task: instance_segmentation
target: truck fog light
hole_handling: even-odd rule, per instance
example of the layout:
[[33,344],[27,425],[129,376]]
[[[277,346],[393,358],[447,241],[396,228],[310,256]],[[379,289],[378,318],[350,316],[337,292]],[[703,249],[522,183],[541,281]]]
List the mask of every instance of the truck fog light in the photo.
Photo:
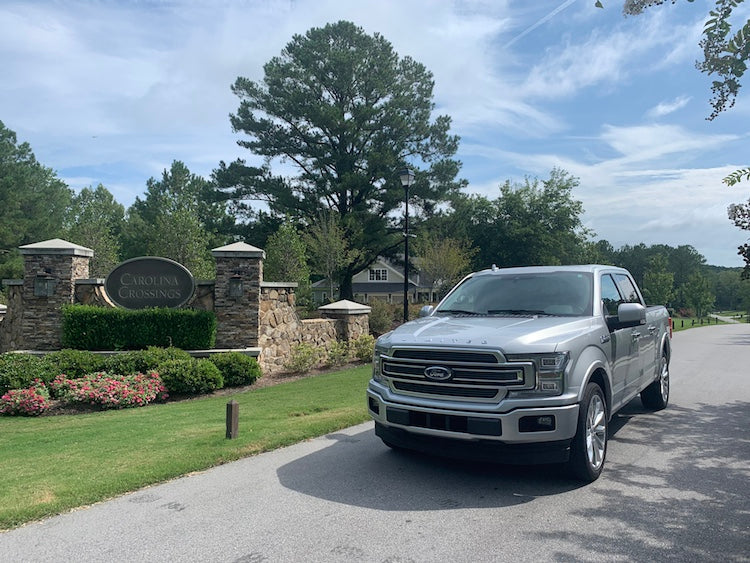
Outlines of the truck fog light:
[[554,415],[543,415],[541,416],[524,416],[519,419],[519,432],[542,432],[555,430],[556,426],[556,421]]
[[547,392],[551,392],[558,393],[560,390],[558,381],[541,381],[541,390]]

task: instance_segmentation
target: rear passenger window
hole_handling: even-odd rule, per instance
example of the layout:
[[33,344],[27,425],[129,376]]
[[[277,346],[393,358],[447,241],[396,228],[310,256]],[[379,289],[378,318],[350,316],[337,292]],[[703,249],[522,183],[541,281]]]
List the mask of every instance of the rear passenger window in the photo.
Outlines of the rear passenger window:
[[626,302],[631,303],[641,303],[638,293],[629,277],[623,274],[615,274],[615,279],[620,290]]
[[623,300],[613,279],[610,275],[603,275],[601,281],[601,290],[602,302],[604,314],[613,316],[617,314],[617,309],[619,305]]

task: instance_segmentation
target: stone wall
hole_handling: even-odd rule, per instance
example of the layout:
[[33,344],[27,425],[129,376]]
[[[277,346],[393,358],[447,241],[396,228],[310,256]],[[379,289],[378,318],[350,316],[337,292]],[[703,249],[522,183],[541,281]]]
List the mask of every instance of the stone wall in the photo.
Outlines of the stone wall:
[[[243,243],[234,243],[213,250],[217,273],[216,280],[196,283],[196,291],[188,306],[214,312],[217,320],[216,349],[255,350],[264,373],[282,371],[296,344],[307,343],[322,351],[329,351],[334,342],[352,340],[369,333],[368,313],[369,307],[345,301],[332,304],[319,309],[325,318],[300,320],[295,309],[295,284],[263,282],[262,264],[265,256],[262,250]],[[106,307],[115,306],[106,295],[104,279],[89,279],[89,260],[93,254],[91,250],[59,239],[23,246],[25,271],[23,280],[4,280],[9,301],[5,317],[0,324],[0,351],[19,350],[55,350],[60,348],[62,305],[75,303]],[[40,280],[51,280],[49,290],[44,296],[34,290]]]
[[294,289],[297,284],[269,283],[262,283],[260,289],[259,336],[258,345],[261,350],[259,361],[264,373],[283,371],[285,364],[289,359],[295,346],[302,343],[308,344],[327,353],[335,342],[353,340],[364,334],[369,334],[369,318],[366,313],[349,315],[342,312],[334,313],[321,312],[330,318],[322,318],[301,320],[295,311],[295,298]]

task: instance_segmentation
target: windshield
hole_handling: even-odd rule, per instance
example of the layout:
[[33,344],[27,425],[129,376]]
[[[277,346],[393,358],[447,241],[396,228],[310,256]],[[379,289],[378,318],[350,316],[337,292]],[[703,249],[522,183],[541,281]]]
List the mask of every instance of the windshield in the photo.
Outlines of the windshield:
[[444,299],[436,310],[436,314],[503,315],[539,315],[572,316],[591,315],[593,277],[590,273],[574,272],[546,272],[542,273],[502,274],[477,275],[466,280]]

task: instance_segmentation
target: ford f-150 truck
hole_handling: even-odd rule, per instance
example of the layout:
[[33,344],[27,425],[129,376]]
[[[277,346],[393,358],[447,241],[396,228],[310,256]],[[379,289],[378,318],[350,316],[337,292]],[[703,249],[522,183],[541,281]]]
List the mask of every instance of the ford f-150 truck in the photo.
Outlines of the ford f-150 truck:
[[434,309],[427,306],[417,318],[378,338],[375,347],[372,376],[367,391],[369,413],[374,420],[376,433],[387,446],[452,456],[509,463],[566,463],[574,476],[588,482],[598,478],[604,466],[610,417],[639,393],[644,407],[657,410],[667,406],[670,382],[671,320],[665,306],[647,306],[629,271],[611,266],[588,265],[503,268],[496,267],[466,276]]

